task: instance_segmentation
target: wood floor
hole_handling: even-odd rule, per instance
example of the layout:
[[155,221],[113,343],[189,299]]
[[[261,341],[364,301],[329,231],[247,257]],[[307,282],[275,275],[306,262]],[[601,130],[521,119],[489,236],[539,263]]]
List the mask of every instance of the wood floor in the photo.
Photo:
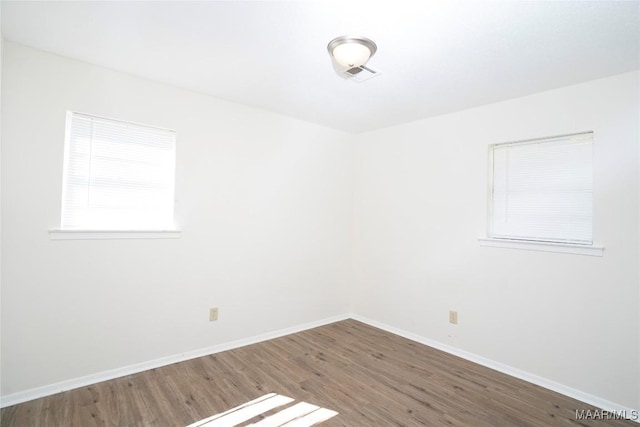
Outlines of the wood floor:
[[519,426],[636,426],[634,422],[617,420],[576,420],[576,410],[595,409],[586,404],[353,320],[347,320],[281,338],[132,375],[9,407],[1,411],[1,426],[184,426],[272,392],[337,411],[338,415],[323,423],[321,427],[338,426],[361,427],[384,426],[472,426],[476,427]]

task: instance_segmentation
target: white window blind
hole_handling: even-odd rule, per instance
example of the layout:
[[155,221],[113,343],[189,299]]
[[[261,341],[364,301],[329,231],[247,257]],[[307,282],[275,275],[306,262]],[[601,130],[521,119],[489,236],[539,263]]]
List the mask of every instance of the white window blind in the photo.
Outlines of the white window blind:
[[69,112],[67,116],[61,221],[61,230],[170,230],[174,228],[173,211],[174,207],[175,145],[175,131],[82,114]]
[[592,245],[592,132],[513,143],[496,144],[489,147],[491,181],[489,223],[489,234],[491,238],[503,239]]

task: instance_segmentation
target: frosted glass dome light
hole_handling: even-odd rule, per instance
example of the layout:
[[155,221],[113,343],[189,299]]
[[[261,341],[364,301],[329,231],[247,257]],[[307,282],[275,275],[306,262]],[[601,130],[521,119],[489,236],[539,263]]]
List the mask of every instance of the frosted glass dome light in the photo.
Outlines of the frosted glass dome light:
[[369,39],[362,37],[341,36],[332,40],[329,44],[327,48],[330,54],[338,64],[346,68],[353,68],[362,66],[375,54],[377,47],[375,43]]

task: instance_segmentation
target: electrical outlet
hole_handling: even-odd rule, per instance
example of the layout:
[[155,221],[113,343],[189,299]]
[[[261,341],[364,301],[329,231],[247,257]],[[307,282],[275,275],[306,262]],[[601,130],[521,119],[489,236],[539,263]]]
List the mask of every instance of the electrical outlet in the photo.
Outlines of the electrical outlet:
[[457,324],[458,322],[458,316],[457,311],[450,310],[449,313],[449,323],[453,324]]
[[214,321],[218,320],[218,308],[216,307],[212,307],[214,308],[210,308],[209,313],[209,319],[210,321]]

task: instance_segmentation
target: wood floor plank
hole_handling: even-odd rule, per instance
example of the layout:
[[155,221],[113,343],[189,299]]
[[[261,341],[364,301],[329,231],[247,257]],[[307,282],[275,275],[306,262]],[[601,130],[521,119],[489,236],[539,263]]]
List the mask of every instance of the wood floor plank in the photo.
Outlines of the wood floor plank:
[[[83,427],[132,426],[185,426],[235,407],[269,393],[279,394],[339,413],[322,423],[322,427],[421,426],[471,426],[476,427],[519,426],[636,426],[634,422],[621,420],[576,421],[576,410],[596,409],[581,402],[454,356],[352,320],[347,320],[268,341],[155,369],[1,409],[0,420],[1,426],[79,426]],[[246,423],[256,423],[278,413],[276,409],[250,419]]]

